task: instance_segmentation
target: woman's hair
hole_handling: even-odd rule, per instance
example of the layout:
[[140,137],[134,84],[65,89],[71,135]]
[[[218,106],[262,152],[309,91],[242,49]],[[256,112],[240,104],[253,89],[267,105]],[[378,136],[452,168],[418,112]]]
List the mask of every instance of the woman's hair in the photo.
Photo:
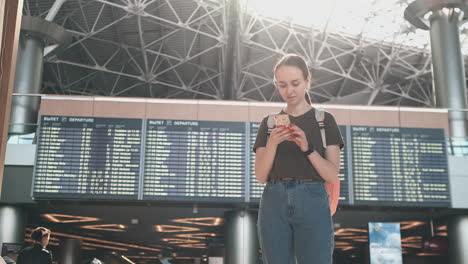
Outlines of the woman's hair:
[[[296,67],[301,70],[302,73],[305,80],[311,75],[310,71],[305,59],[301,56],[296,54],[286,54],[278,61],[274,67],[274,75],[275,75],[278,69],[282,66],[289,66]],[[312,102],[311,97],[309,93],[309,88],[311,87],[306,87],[306,93],[307,97],[306,100],[310,105]]]
[[302,56],[294,54],[286,54],[277,62],[274,68],[274,73],[276,73],[278,69],[282,66],[291,66],[299,68],[303,74],[304,79],[308,78],[310,74],[310,72],[305,59]]
[[51,231],[48,229],[43,227],[39,227],[32,231],[31,236],[32,240],[36,241],[37,242],[41,242],[44,237],[51,234]]

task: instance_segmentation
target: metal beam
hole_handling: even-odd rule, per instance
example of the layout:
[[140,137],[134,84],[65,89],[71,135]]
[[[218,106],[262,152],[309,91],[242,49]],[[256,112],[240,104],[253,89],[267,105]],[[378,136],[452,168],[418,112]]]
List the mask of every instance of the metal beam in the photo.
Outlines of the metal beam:
[[239,0],[229,0],[228,5],[226,9],[226,13],[225,26],[226,34],[225,32],[227,43],[224,52],[224,78],[222,90],[223,90],[223,100],[233,100],[235,94],[233,90],[237,83],[235,72],[237,72],[236,55],[237,48],[239,37],[239,22],[238,18],[239,6]]
[[45,19],[45,20],[49,21],[53,21],[55,17],[59,11],[62,6],[67,0],[56,0],[51,8],[48,13]]

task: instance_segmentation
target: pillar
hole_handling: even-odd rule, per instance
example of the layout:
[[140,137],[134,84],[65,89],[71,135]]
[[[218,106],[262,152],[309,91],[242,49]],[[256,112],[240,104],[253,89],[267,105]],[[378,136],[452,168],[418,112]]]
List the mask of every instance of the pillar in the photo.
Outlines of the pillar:
[[[44,41],[23,31],[20,36],[15,82],[14,93],[17,94],[13,96],[11,109],[9,133],[10,135],[19,134],[27,134],[35,132],[40,101],[40,97],[28,95],[29,94],[40,94],[42,83],[43,63]],[[26,94],[24,95],[16,95],[18,94]]]
[[82,241],[78,239],[69,238],[62,241],[61,240],[60,247],[60,259],[59,263],[64,264],[78,264],[82,263],[81,258],[82,253],[81,252]]
[[24,233],[26,222],[26,214],[24,209],[20,207],[11,205],[4,205],[0,204],[0,248],[2,243],[24,243]]
[[257,211],[245,210],[236,210],[234,211],[230,211],[225,214],[225,230],[224,234],[225,238],[225,264],[257,264],[258,262],[259,243],[258,242],[256,220],[257,222]]
[[[14,92],[11,108],[9,133],[10,135],[19,134],[26,134],[35,132],[40,102],[40,96],[42,84],[43,60],[45,43],[57,43],[55,50],[60,50],[59,46],[62,47],[68,45],[71,39],[71,35],[63,27],[38,17],[22,16],[21,33],[18,51],[18,59],[16,67],[16,72]],[[63,4],[63,1],[57,1],[49,17],[50,20],[56,15],[52,14]]]
[[467,121],[466,112],[456,110],[467,109],[466,85],[464,65],[464,60],[461,51],[459,32],[459,24],[464,15],[460,8],[445,8],[433,12],[429,18],[430,22],[430,32],[434,88],[434,93],[436,96],[436,103],[437,107],[448,108],[454,110],[449,110],[450,136],[456,138],[464,138],[468,136]]
[[449,251],[449,263],[452,264],[468,263],[468,216],[466,215],[464,216],[455,216],[449,221],[448,226]]
[[437,107],[449,108],[449,116],[450,136],[455,139],[460,138],[466,138],[468,135],[468,116],[466,112],[460,110],[467,109],[466,85],[463,56],[461,52],[461,48],[459,34],[459,27],[464,16],[463,10],[466,10],[466,6],[465,1],[455,0],[436,1],[428,0],[417,0],[409,4],[405,11],[405,19],[409,21],[412,25],[420,29],[429,30],[430,34],[432,59],[433,77],[433,88]]

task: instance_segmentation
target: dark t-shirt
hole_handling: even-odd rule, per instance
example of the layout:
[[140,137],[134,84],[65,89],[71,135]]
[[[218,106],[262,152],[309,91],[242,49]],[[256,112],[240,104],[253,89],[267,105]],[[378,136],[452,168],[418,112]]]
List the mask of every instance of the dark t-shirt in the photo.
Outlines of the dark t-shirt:
[[35,245],[28,247],[24,248],[20,253],[17,260],[17,264],[52,264],[52,256],[51,252],[44,248],[40,245],[39,244],[35,244]]
[[[289,177],[301,179],[311,179],[317,181],[323,181],[308,159],[299,148],[295,142],[289,141],[284,141],[278,145],[272,168],[268,176],[268,180]],[[289,115],[290,121],[302,129],[306,135],[308,143],[312,145],[317,152],[323,157],[325,150],[322,145],[322,141],[319,127],[315,117],[315,107],[303,114],[296,117]],[[344,145],[342,136],[334,118],[329,112],[325,112],[325,116],[324,121],[325,125],[326,141],[326,145],[339,145],[341,150]],[[262,120],[259,128],[253,149],[254,153],[258,147],[265,147],[269,136],[267,124],[268,116]],[[283,110],[281,113],[286,114]]]

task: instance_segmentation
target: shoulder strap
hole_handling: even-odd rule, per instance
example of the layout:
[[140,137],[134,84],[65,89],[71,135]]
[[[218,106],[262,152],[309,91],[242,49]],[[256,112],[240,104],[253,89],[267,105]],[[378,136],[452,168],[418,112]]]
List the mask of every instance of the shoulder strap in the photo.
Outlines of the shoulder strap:
[[322,143],[324,149],[327,147],[326,142],[325,124],[324,122],[325,116],[325,112],[323,109],[317,108],[316,107],[315,113],[315,117],[318,123],[320,130],[321,135]]

